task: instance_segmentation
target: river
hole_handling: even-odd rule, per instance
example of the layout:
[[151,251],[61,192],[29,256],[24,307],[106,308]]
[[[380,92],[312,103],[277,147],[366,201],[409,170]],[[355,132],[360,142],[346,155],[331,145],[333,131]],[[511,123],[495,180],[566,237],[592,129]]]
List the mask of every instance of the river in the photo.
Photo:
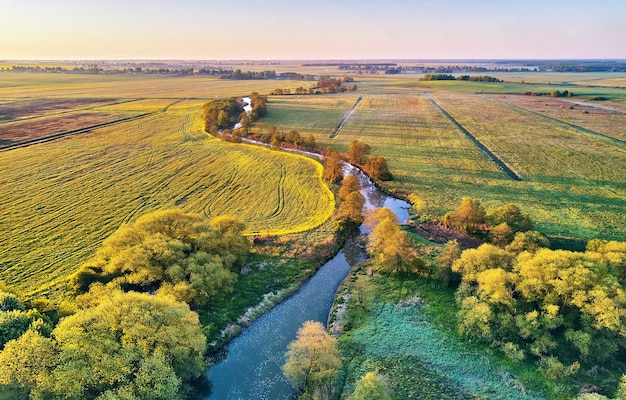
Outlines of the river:
[[[351,268],[342,249],[336,256],[321,267],[316,274],[303,284],[297,292],[259,318],[228,344],[225,357],[221,361],[210,368],[208,375],[212,388],[209,400],[284,400],[297,398],[297,393],[283,376],[281,368],[284,363],[288,344],[296,338],[297,331],[304,321],[313,320],[326,324],[336,290]],[[356,168],[346,165],[344,174],[353,174],[359,178],[367,208],[387,207],[393,210],[402,222],[407,221],[409,204],[403,201],[390,197],[378,190],[366,175]]]

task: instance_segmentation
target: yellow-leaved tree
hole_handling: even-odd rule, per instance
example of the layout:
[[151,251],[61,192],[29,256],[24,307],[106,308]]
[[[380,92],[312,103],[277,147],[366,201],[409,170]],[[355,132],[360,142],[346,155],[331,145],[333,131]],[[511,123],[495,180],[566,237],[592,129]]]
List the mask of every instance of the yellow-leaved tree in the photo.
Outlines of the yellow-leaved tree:
[[296,340],[292,342],[286,355],[287,360],[283,367],[283,372],[285,376],[294,387],[309,395],[319,399],[331,399],[336,389],[336,380],[341,364],[341,359],[337,344],[337,340],[329,334],[320,322],[312,321],[306,321],[298,331]]

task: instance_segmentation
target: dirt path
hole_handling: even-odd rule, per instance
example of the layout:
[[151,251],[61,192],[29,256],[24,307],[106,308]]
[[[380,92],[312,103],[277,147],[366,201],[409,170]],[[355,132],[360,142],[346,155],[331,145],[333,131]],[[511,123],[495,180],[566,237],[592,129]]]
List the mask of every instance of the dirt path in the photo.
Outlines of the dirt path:
[[335,138],[346,123],[355,111],[358,105],[361,101],[363,97],[359,97],[355,103],[352,108],[344,117],[335,129],[329,136],[331,139]]

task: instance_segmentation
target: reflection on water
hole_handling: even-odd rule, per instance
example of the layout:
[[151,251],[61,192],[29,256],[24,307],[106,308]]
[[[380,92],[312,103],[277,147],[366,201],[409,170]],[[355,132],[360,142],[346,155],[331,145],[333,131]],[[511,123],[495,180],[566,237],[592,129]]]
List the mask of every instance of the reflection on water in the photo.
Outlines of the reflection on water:
[[[297,393],[282,375],[281,367],[284,362],[288,344],[295,339],[297,331],[304,321],[313,320],[326,324],[336,289],[349,271],[351,266],[364,256],[354,241],[348,241],[344,249],[328,262],[292,296],[262,316],[246,329],[228,345],[227,352],[223,360],[210,368],[208,376],[212,386],[211,400],[274,400],[297,399]],[[354,167],[346,166],[346,172],[356,175],[360,180],[363,188],[361,192],[366,197],[366,208],[389,207],[398,215],[398,219],[403,222],[408,219],[408,203],[388,197],[374,186],[366,175]]]

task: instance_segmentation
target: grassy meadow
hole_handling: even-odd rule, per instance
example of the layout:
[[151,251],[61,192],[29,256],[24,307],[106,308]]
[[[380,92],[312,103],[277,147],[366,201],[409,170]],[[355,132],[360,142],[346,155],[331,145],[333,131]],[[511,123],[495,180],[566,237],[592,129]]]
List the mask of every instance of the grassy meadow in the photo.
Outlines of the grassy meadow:
[[[0,194],[3,204],[0,214],[0,278],[22,290],[28,296],[54,289],[91,256],[100,243],[121,225],[145,213],[159,209],[178,207],[189,212],[202,213],[209,217],[228,214],[238,216],[246,222],[249,234],[282,234],[307,230],[322,224],[334,210],[334,198],[328,187],[321,180],[322,167],[319,163],[304,157],[251,146],[224,143],[205,134],[202,129],[201,101],[182,101],[171,106],[168,110],[145,118],[38,145],[1,152]],[[145,103],[146,109],[159,108],[165,103]]]
[[[372,152],[386,157],[395,180],[385,184],[386,189],[400,193],[415,192],[427,201],[430,216],[440,216],[456,207],[463,195],[481,199],[487,207],[514,202],[530,213],[538,229],[549,235],[588,239],[596,237],[626,240],[626,145],[568,126],[564,122],[619,139],[623,138],[625,89],[584,87],[589,96],[558,99],[542,97],[486,94],[497,93],[547,92],[556,88],[544,81],[558,79],[558,74],[543,74],[538,84],[461,82],[451,81],[423,82],[416,75],[366,78],[356,82],[363,100],[337,136],[330,141],[327,133],[309,129],[286,115],[289,109],[301,107],[304,102],[296,96],[282,98],[271,105],[265,124],[272,123],[283,129],[300,129],[316,134],[318,144],[345,152],[353,139],[371,144]],[[521,182],[511,181],[438,110],[422,95],[424,91],[428,93],[457,120],[509,167],[523,177]],[[308,119],[318,118],[320,126],[335,126],[341,120],[326,110],[311,109]],[[604,95],[609,101],[590,101],[590,97]],[[538,106],[541,101],[551,104],[546,111]],[[562,83],[558,88],[579,91]],[[337,103],[343,101],[342,95],[332,97]],[[597,108],[609,106],[612,110]],[[585,105],[568,103],[574,101]]]

